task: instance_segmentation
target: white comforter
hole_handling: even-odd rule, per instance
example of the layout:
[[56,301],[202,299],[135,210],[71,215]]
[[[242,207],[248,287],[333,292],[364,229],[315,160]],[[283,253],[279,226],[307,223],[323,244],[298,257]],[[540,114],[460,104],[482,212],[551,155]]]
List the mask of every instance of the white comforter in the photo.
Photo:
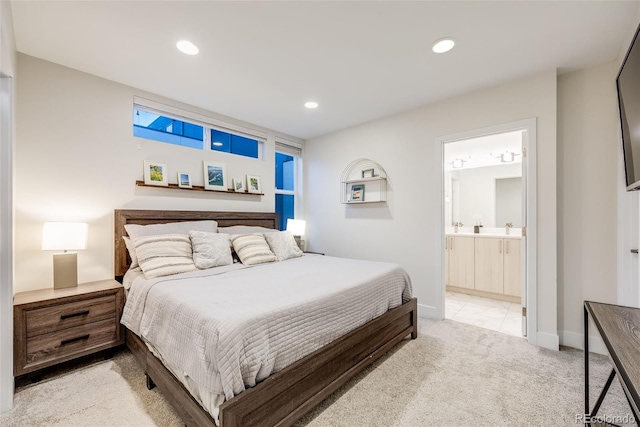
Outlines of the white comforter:
[[404,269],[394,264],[311,255],[294,259],[250,267],[236,265],[147,280],[142,277],[135,280],[130,288],[121,323],[153,346],[161,358],[212,393],[224,395],[227,400],[251,386],[361,325],[410,299],[412,295],[410,279]]

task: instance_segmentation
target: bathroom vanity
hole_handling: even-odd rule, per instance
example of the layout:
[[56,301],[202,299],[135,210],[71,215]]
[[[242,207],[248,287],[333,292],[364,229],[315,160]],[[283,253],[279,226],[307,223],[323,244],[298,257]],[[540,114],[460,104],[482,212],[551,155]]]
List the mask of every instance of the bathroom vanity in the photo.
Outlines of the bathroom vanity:
[[520,303],[521,299],[521,243],[522,239],[519,232],[509,235],[502,233],[484,233],[477,234],[465,232],[445,233],[445,281],[447,290],[481,296],[500,299]]

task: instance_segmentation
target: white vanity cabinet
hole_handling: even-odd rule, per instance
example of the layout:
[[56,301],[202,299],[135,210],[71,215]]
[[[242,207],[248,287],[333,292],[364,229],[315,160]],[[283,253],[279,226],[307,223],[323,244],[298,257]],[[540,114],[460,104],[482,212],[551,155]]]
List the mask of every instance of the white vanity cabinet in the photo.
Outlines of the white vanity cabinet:
[[494,297],[501,294],[506,300],[515,301],[521,297],[521,239],[496,236],[486,237],[455,236],[446,235],[445,240],[445,283],[451,290],[471,293],[475,295]]
[[469,289],[474,289],[474,278],[475,274],[474,269],[474,237],[455,237],[447,236],[445,239],[445,281],[447,286],[451,286]]

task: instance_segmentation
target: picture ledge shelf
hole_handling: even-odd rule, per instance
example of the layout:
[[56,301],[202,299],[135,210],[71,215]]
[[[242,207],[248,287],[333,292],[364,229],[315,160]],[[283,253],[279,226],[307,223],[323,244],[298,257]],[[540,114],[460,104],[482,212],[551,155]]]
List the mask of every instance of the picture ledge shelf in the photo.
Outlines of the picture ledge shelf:
[[387,203],[387,174],[383,167],[378,163],[369,159],[360,158],[350,163],[345,169],[341,177],[341,203],[346,204],[383,203]]
[[194,185],[190,188],[180,187],[176,184],[169,183],[169,185],[167,186],[151,185],[147,184],[143,181],[137,180],[135,185],[142,187],[147,187],[165,189],[186,190],[207,192],[208,193],[221,193],[223,194],[228,193],[242,195],[263,196],[265,193],[251,193],[246,191],[242,192],[237,192],[230,189],[226,191],[207,190],[202,186],[198,186]]

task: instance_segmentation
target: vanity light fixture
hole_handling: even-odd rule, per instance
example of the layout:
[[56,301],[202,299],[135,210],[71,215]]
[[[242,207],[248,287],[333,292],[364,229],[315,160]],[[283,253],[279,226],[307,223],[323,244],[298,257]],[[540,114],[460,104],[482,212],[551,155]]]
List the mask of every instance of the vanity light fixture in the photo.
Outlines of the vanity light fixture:
[[514,161],[515,160],[515,156],[519,156],[520,154],[515,153],[511,151],[507,151],[504,153],[500,154],[500,156],[495,156],[499,158],[500,158],[501,162],[504,163],[510,163]]
[[184,53],[188,55],[196,55],[200,52],[197,46],[191,42],[187,40],[180,40],[182,41],[178,41],[176,45],[179,50]]
[[454,39],[450,37],[446,37],[435,41],[434,44],[432,48],[433,52],[438,53],[444,53],[450,51],[455,45],[455,39]]
[[317,108],[319,104],[318,103],[313,101],[308,101],[310,102],[307,102],[303,105],[308,109],[313,109]]
[[455,168],[462,168],[465,161],[465,160],[458,158],[457,158],[452,161],[452,167]]

